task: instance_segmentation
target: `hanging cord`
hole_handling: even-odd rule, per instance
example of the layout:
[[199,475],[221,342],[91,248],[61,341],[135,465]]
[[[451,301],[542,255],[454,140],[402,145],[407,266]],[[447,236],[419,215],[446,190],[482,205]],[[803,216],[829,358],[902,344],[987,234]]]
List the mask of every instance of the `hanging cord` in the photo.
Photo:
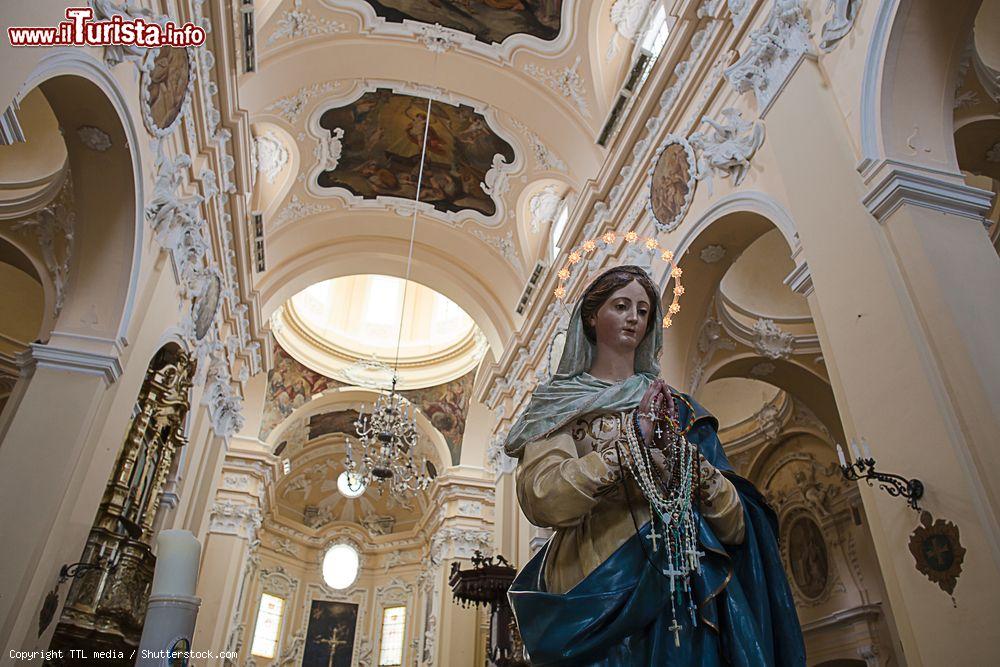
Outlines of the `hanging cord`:
[[414,202],[406,270],[406,277],[404,283],[404,291],[401,308],[395,357],[393,369],[393,391],[394,391],[398,376],[398,366],[402,332],[412,260],[416,227],[424,167],[431,114],[431,106],[432,100],[428,97],[424,131],[415,197]]

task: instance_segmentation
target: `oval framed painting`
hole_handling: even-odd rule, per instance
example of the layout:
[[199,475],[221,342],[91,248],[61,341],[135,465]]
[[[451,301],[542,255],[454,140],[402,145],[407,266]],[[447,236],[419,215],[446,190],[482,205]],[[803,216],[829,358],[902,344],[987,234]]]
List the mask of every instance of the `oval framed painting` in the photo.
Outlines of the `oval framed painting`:
[[649,196],[648,207],[654,219],[658,231],[670,231],[678,225],[684,217],[693,199],[697,181],[694,150],[686,138],[676,135],[668,135],[655,154],[649,173]]
[[786,531],[788,569],[794,584],[804,597],[811,600],[818,600],[826,590],[829,579],[829,558],[826,544],[821,530],[811,516],[801,514],[791,520]]
[[141,87],[141,107],[145,124],[149,132],[156,137],[162,137],[169,134],[177,127],[192,93],[195,79],[195,63],[187,48],[163,46],[155,50],[151,49],[143,68]]

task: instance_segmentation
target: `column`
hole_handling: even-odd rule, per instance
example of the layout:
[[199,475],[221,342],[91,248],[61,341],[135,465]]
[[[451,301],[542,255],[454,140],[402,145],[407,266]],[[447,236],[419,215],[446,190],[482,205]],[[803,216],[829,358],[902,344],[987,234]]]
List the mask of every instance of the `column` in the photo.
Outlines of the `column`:
[[956,523],[965,555],[953,599],[917,570],[908,543],[919,517],[899,499],[861,484],[860,489],[903,653],[908,665],[944,665],[959,655],[967,664],[996,664],[1000,659],[1000,647],[984,640],[996,618],[995,592],[1000,586],[997,507],[1000,454],[994,445],[1000,438],[1000,355],[996,353],[995,333],[1000,327],[1000,305],[993,292],[1000,281],[1000,266],[980,222],[987,200],[984,192],[962,185],[960,176],[889,161],[868,168],[867,183],[857,174],[850,138],[835,98],[822,78],[815,61],[804,61],[767,114],[767,138],[762,151],[771,155],[797,227],[814,286],[810,302],[847,438],[866,436],[880,469],[922,479],[927,489],[921,505],[935,517]]
[[[227,456],[218,479],[214,502],[210,508],[198,586],[198,595],[203,601],[194,636],[194,649],[208,651],[239,651],[241,664],[249,655],[250,646],[238,646],[245,635],[240,623],[243,611],[253,601],[247,600],[257,563],[256,553],[257,535],[264,512],[265,485],[274,474],[269,462],[252,454],[233,453]],[[205,664],[223,664],[219,661]]]
[[[47,593],[55,587],[60,566],[78,561],[121,441],[100,442],[96,427],[108,409],[115,382],[122,373],[115,344],[104,346],[96,339],[80,344],[33,344],[19,359],[22,377],[10,399],[10,414],[0,445],[0,507],[7,508],[8,518],[0,529],[3,565],[0,569],[0,646],[21,649],[46,648],[60,611],[57,607],[51,623],[40,634],[39,613]],[[68,583],[59,588],[59,607],[65,596]],[[8,654],[0,655],[0,664],[10,663]]]

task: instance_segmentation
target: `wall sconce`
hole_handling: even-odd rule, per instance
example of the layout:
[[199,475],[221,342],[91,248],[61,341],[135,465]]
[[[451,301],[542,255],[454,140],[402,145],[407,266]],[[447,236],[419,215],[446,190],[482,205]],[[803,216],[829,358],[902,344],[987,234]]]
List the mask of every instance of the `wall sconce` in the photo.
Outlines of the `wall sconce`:
[[845,479],[852,481],[865,480],[869,486],[873,486],[872,480],[876,481],[880,487],[892,496],[906,498],[910,507],[915,510],[921,511],[917,502],[924,494],[924,484],[918,479],[908,479],[900,475],[876,471],[875,466],[876,462],[873,458],[867,441],[862,437],[860,450],[855,440],[850,440],[850,448],[855,458],[851,463],[847,461],[841,445],[837,444],[837,452],[842,473]]
[[98,570],[110,571],[117,568],[121,551],[117,549],[114,558],[110,559],[105,556],[106,545],[102,544],[97,557],[97,561],[92,563],[84,561],[62,565],[59,572],[59,584],[64,583],[70,579],[75,579],[91,571]]

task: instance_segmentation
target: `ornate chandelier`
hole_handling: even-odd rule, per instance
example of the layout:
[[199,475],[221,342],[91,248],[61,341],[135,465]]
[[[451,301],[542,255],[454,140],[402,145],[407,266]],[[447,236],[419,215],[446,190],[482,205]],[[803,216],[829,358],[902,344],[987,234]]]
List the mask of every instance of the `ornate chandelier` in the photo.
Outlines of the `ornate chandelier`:
[[413,455],[418,437],[413,405],[397,392],[399,353],[412,259],[419,200],[423,175],[432,102],[428,98],[425,124],[412,219],[406,271],[391,389],[389,393],[378,396],[369,415],[365,413],[365,405],[361,406],[355,428],[361,446],[360,459],[356,460],[349,437],[346,452],[347,486],[353,492],[376,485],[381,495],[387,487],[391,497],[405,505],[412,494],[427,488],[433,479],[425,460],[421,470],[414,464]]
[[413,407],[408,400],[396,392],[396,378],[394,375],[391,393],[377,397],[370,414],[365,414],[365,406],[362,405],[355,427],[361,446],[360,462],[355,460],[350,437],[347,442],[347,485],[353,491],[376,485],[381,495],[387,486],[391,495],[402,501],[412,492],[426,489],[432,480],[426,469],[420,471],[414,463],[413,454],[417,441],[417,433]]

